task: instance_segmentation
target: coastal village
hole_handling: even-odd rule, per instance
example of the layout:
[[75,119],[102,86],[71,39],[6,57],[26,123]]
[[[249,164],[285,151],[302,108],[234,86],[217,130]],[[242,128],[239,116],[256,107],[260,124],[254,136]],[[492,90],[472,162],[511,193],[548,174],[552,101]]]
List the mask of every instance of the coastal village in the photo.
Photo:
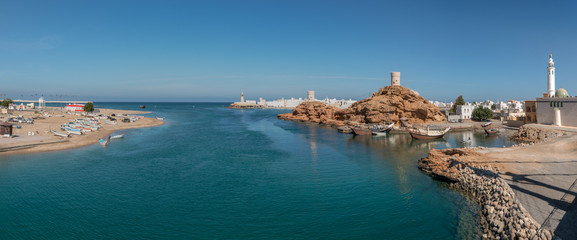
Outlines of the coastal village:
[[[415,139],[438,139],[451,130],[484,130],[488,138],[506,129],[517,132],[510,137],[519,144],[509,148],[491,149],[472,146],[457,149],[431,150],[428,156],[419,160],[417,168],[436,179],[450,183],[452,187],[474,198],[481,208],[483,239],[577,239],[577,212],[571,206],[575,199],[577,181],[574,177],[576,166],[574,159],[577,154],[577,97],[570,96],[567,90],[555,87],[555,70],[553,58],[550,54],[547,66],[547,90],[534,100],[499,102],[452,103],[432,102],[425,99],[415,91],[401,86],[400,72],[391,72],[391,85],[382,88],[369,98],[354,102],[347,107],[313,99],[309,90],[309,97],[293,108],[292,112],[278,115],[279,119],[323,124],[335,127],[339,132],[366,135],[387,136],[390,132],[409,133]],[[231,104],[231,108],[256,107],[254,102],[246,103],[241,93],[241,101]],[[489,109],[489,117],[475,120],[475,109]],[[534,175],[544,176],[533,178],[520,177]]]
[[577,1],[245,1],[1,1],[0,6],[0,139],[0,240],[43,239],[184,239],[207,240],[249,239],[334,240],[344,239],[445,240],[577,240],[577,67]]
[[[574,200],[577,180],[571,177],[577,167],[574,161],[564,161],[577,155],[577,98],[570,96],[567,90],[555,87],[555,69],[553,59],[550,54],[547,69],[547,90],[534,100],[499,102],[486,101],[469,103],[456,101],[447,103],[429,101],[414,90],[401,86],[401,72],[392,72],[390,85],[379,89],[371,97],[361,100],[315,99],[315,91],[307,91],[307,97],[275,100],[245,100],[242,92],[240,102],[232,103],[229,108],[243,109],[248,108],[264,109],[271,108],[292,109],[290,113],[278,114],[279,119],[323,124],[335,127],[339,132],[382,137],[387,135],[408,133],[417,141],[440,139],[449,131],[484,131],[487,137],[498,135],[504,131],[515,131],[511,138],[519,144],[506,148],[492,149],[470,145],[464,148],[436,150],[432,149],[427,156],[419,160],[417,167],[435,179],[450,183],[451,187],[472,197],[481,207],[483,239],[556,239],[577,237],[577,232],[564,226],[577,223],[576,211],[569,207]],[[158,126],[164,123],[162,118],[142,117],[146,112],[138,111],[103,109],[86,109],[92,102],[71,102],[62,107],[48,107],[42,96],[38,101],[29,101],[4,99],[0,121],[0,154],[26,153],[67,149],[99,143],[106,146],[113,136],[113,132],[125,129]],[[545,175],[540,183],[530,182],[536,180],[520,177],[535,174]],[[489,111],[480,120],[478,111]],[[548,163],[554,160],[564,160],[552,166]]]

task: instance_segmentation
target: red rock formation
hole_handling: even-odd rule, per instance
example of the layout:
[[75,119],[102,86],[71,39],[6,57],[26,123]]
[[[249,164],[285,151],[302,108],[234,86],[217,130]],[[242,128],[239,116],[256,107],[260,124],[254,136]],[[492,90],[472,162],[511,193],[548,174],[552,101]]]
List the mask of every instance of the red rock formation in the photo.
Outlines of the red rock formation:
[[360,101],[354,104],[346,110],[346,116],[348,120],[357,122],[366,123],[398,122],[402,118],[407,118],[410,123],[425,123],[446,121],[445,115],[441,112],[439,108],[428,102],[428,100],[421,96],[413,90],[399,86],[387,86],[382,88],[371,97]]
[[344,110],[339,110],[338,108],[325,105],[324,103],[317,101],[310,102],[306,102],[302,103],[295,108],[292,113],[280,114],[279,113],[278,118],[282,119],[302,121],[312,122],[319,123],[335,125],[344,125],[344,119],[342,114]]
[[388,123],[397,122],[402,118],[407,118],[409,123],[425,123],[446,121],[445,115],[441,112],[439,108],[430,103],[413,90],[399,86],[387,86],[382,88],[371,97],[355,103],[347,109],[341,110],[333,107],[329,107],[320,102],[305,102],[295,108],[293,113],[281,114],[278,118],[285,119],[298,120],[339,125],[344,124],[345,120],[362,123]]

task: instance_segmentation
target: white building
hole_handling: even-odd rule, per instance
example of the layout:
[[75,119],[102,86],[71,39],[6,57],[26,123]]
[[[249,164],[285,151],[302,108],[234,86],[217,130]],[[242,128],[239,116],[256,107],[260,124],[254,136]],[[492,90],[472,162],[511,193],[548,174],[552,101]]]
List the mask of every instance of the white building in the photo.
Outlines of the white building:
[[471,119],[473,110],[474,110],[476,106],[468,103],[464,105],[458,105],[456,108],[456,114],[459,115],[461,120],[467,120]]
[[545,93],[543,98],[537,98],[536,101],[537,120],[539,124],[549,124],[559,126],[568,126],[577,127],[577,97],[570,97],[568,93],[565,89],[561,88],[554,92],[555,84],[555,70],[552,56],[550,53],[547,71],[547,78],[548,84],[547,93]]

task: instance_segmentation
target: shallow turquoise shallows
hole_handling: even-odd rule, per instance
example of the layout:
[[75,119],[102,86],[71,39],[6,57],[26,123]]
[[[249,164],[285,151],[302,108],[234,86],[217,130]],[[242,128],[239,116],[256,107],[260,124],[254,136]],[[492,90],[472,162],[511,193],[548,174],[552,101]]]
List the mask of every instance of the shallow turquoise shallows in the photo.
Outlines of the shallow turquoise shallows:
[[[106,148],[96,144],[82,148],[64,151],[0,157],[0,239],[479,239],[479,228],[476,204],[420,172],[416,167],[418,159],[425,156],[431,148],[461,147],[463,138],[472,137],[474,145],[499,147],[511,144],[502,137],[485,137],[484,133],[462,132],[449,133],[442,141],[411,140],[408,134],[396,134],[386,137],[358,136],[340,134],[334,129],[317,125],[278,120],[275,116],[288,110],[235,110],[223,108],[227,104],[185,103],[145,103],[150,116],[166,116],[166,124],[160,127],[124,130],[125,139],[115,140]],[[138,110],[139,103],[96,103],[100,107]]]

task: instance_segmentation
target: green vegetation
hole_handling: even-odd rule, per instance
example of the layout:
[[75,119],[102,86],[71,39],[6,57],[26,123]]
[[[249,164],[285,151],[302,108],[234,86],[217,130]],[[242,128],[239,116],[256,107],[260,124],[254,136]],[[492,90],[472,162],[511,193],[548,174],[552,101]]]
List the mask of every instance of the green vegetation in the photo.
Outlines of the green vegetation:
[[460,96],[458,96],[453,105],[452,111],[450,112],[456,112],[456,109],[458,105],[465,105],[465,102],[461,94]]
[[9,98],[7,98],[3,100],[1,104],[2,107],[7,107],[5,108],[9,107],[9,104],[13,103],[13,100]]
[[92,102],[89,102],[84,105],[84,109],[82,109],[86,112],[92,112],[94,111],[94,107]]
[[494,104],[491,105],[491,110],[495,110],[496,109],[496,105]]
[[483,106],[478,106],[480,107],[475,108],[472,113],[472,118],[476,120],[483,120],[492,119],[493,117],[493,112],[491,109],[482,107]]

